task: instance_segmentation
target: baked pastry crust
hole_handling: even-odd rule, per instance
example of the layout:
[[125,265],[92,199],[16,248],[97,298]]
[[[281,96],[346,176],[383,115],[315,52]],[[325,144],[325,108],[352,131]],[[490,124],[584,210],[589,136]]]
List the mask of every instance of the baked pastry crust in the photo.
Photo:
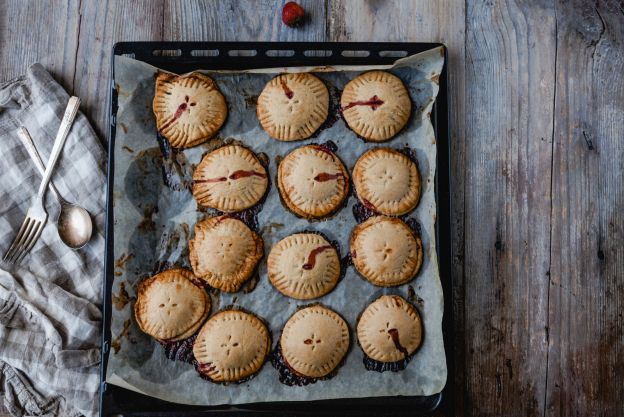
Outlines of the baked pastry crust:
[[155,95],[153,101],[153,110],[158,131],[175,147],[187,148],[195,146],[209,139],[219,130],[226,120],[228,111],[225,99],[214,81],[206,75],[196,72],[179,76],[174,74],[159,72],[156,77]]
[[397,134],[406,124],[410,117],[412,104],[407,90],[402,81],[394,75],[385,71],[370,71],[360,75],[352,80],[345,86],[341,98],[341,108],[345,121],[354,132],[367,140],[378,142],[389,140]]
[[333,371],[341,362],[348,350],[350,341],[348,325],[342,317],[334,311],[320,305],[315,305],[301,309],[291,316],[284,327],[280,341],[280,345],[283,358],[291,369],[302,376],[313,378],[324,377]]
[[381,362],[395,362],[406,359],[420,347],[422,340],[422,325],[420,316],[415,307],[403,298],[397,295],[383,295],[368,306],[361,315],[357,325],[357,336],[363,351],[369,358]]
[[185,269],[169,269],[141,282],[138,288],[137,297],[134,307],[136,321],[142,331],[161,341],[175,341],[185,339],[193,335],[209,315],[211,304],[210,298],[204,289],[194,283],[195,277],[191,272]]
[[217,288],[225,292],[237,292],[245,281],[253,274],[258,263],[262,257],[264,245],[261,237],[240,220],[225,215],[202,220],[195,225],[195,237],[189,241],[189,257],[192,268],[196,276],[208,282],[210,286]]
[[303,300],[318,298],[330,292],[338,282],[340,275],[340,261],[336,249],[321,235],[314,233],[298,233],[286,237],[273,246],[267,260],[268,278],[275,288],[283,294],[292,298]]
[[269,331],[264,323],[254,315],[240,310],[224,310],[211,317],[201,329],[193,346],[193,353],[198,363],[199,371],[215,382],[235,382],[255,374],[262,366],[271,348],[271,339]]
[[266,192],[268,185],[268,175],[266,170],[252,151],[240,145],[225,145],[205,155],[195,170],[193,177],[193,195],[198,204],[225,212],[236,212],[252,207],[260,201]]
[[369,281],[375,285],[385,287],[402,285],[412,280],[419,270],[422,264],[423,256],[422,243],[420,237],[404,222],[398,218],[383,216],[374,216],[355,227],[350,240],[351,256],[356,270]]
[[401,215],[409,212],[415,208],[419,202],[421,191],[421,182],[417,164],[407,156],[396,150],[389,148],[377,148],[366,151],[357,161],[353,170],[353,181],[358,198],[367,206],[382,214],[391,215]]
[[289,210],[298,215],[305,218],[322,218],[331,214],[339,208],[348,195],[349,179],[348,173],[342,162],[334,153],[322,146],[314,145],[306,145],[298,148],[289,153],[281,162],[278,167],[277,183],[281,198]]
[[268,82],[258,98],[257,115],[262,127],[271,137],[283,141],[291,141],[304,139],[309,137],[321,126],[328,116],[329,96],[327,88],[320,79],[309,73],[290,73],[278,75]]

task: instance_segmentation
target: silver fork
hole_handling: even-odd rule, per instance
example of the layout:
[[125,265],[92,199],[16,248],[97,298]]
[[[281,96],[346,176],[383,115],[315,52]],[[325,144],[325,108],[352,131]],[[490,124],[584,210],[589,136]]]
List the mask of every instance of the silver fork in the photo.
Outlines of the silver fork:
[[78,110],[80,102],[79,98],[75,97],[71,97],[69,101],[59,128],[44,175],[37,194],[27,212],[26,217],[10,247],[4,256],[3,261],[10,263],[19,263],[32,248],[40,236],[47,219],[47,214],[43,203],[46,191],[52,175],[53,170],[60,155]]

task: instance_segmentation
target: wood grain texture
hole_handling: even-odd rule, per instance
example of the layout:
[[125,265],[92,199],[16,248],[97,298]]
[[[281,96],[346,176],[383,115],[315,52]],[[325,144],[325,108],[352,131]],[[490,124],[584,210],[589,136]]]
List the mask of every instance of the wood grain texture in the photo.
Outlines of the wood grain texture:
[[1,0],[0,8],[0,83],[24,74],[29,66],[37,62],[42,63],[66,89],[73,89],[73,76],[76,62],[75,55],[78,39],[78,0],[49,2],[14,0]]
[[465,356],[464,415],[479,416],[537,416],[543,413],[546,383],[548,274],[550,259],[550,205],[554,82],[555,18],[553,4],[548,2],[491,0],[487,1],[468,1],[466,11],[466,96],[465,153],[465,246],[464,257],[465,303]]
[[132,40],[162,40],[163,6],[163,1],[147,0],[119,1],[108,0],[90,1],[81,1],[80,8],[79,41],[75,56],[77,64],[74,75],[73,92],[82,99],[81,110],[87,114],[100,138],[107,142],[107,123],[110,71],[112,47],[116,42]]
[[297,2],[304,7],[308,15],[305,26],[300,28],[289,28],[281,22],[281,7],[288,1],[255,0],[210,2],[198,0],[177,0],[166,3],[164,17],[164,40],[198,41],[202,40],[227,41],[324,41],[326,37],[326,1],[306,0]]
[[624,226],[624,42],[624,3],[613,1],[584,2],[559,0],[556,7],[558,36],[553,165],[552,256],[549,311],[550,331],[546,416],[621,416],[624,411]]

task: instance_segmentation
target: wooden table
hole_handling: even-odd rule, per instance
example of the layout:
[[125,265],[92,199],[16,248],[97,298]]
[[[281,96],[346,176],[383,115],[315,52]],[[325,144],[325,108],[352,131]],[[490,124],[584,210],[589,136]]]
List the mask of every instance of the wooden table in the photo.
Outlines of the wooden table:
[[280,22],[281,1],[45,1],[0,0],[0,82],[21,75],[31,63],[40,62],[71,92],[83,99],[83,109],[105,142],[110,53],[113,42],[127,40],[417,41],[445,42],[449,49],[452,149],[453,259],[447,260],[453,267],[456,377],[448,382],[455,386],[457,415],[617,416],[624,410],[624,1],[415,0],[411,1],[301,1],[311,18],[303,29],[289,29]]

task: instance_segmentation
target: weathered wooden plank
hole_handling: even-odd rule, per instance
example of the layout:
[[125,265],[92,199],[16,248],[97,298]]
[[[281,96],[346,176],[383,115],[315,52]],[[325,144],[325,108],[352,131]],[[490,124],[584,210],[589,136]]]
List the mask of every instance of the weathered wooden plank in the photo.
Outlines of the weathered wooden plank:
[[465,144],[464,126],[465,110],[465,2],[459,0],[429,1],[396,1],[391,3],[368,1],[329,1],[328,20],[328,41],[395,41],[442,42],[447,46],[449,59],[447,66],[449,82],[450,133],[451,139],[452,203],[453,209],[451,215],[454,259],[452,261],[454,285],[454,301],[453,312],[456,324],[455,329],[455,379],[448,382],[456,387],[455,400],[457,409],[463,409],[464,389],[464,290],[463,269],[464,247],[464,184]]
[[550,209],[554,67],[555,43],[555,15],[552,3],[514,0],[484,1],[468,0],[466,12],[466,84],[465,172],[454,175],[465,175],[465,356],[464,415],[485,416],[539,415],[543,414],[546,385],[548,272],[550,259]]
[[0,6],[1,11],[0,16],[0,82],[4,82],[23,74],[30,65],[39,62],[66,88],[71,89],[75,65],[75,53],[78,37],[78,0],[64,1],[44,2],[33,0],[3,0]]
[[[75,69],[75,52],[79,35],[77,30],[79,17],[77,0],[46,2],[42,2],[35,0],[3,0],[0,4],[0,69],[0,84],[23,74],[29,66],[37,62],[41,63],[66,89],[71,90],[73,86],[73,77]],[[2,400],[0,396],[0,417],[10,417],[9,413],[2,404]]]
[[326,10],[324,1],[312,0],[299,1],[309,15],[305,25],[300,28],[289,28],[281,22],[281,12],[283,4],[287,1],[256,0],[207,2],[196,0],[190,1],[178,0],[166,3],[164,17],[164,39],[169,40],[203,41],[324,41],[326,29]]
[[109,76],[111,61],[111,53],[114,43],[121,41],[133,41],[162,40],[163,5],[161,1],[140,0],[129,2],[122,0],[103,0],[101,1],[82,1],[80,7],[80,23],[79,42],[76,54],[76,70],[74,84],[74,93],[80,97],[82,102],[81,108],[88,116],[94,128],[103,141],[107,141],[107,129],[106,125],[108,111],[107,102],[109,91]]
[[624,3],[615,1],[561,1],[557,2],[558,41],[553,163],[552,256],[549,315],[550,331],[547,408],[545,416],[621,416],[623,412],[624,384],[624,161]]

